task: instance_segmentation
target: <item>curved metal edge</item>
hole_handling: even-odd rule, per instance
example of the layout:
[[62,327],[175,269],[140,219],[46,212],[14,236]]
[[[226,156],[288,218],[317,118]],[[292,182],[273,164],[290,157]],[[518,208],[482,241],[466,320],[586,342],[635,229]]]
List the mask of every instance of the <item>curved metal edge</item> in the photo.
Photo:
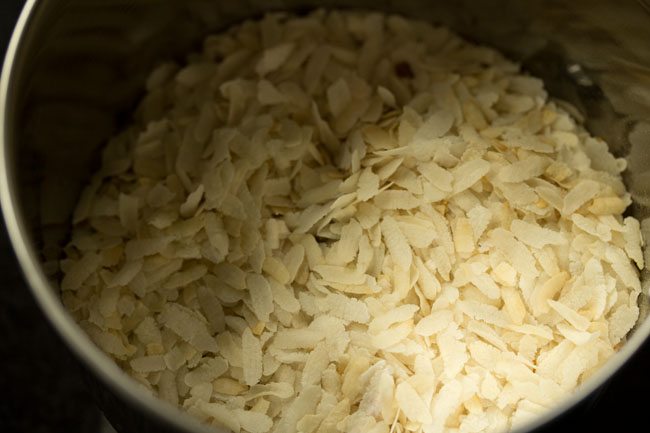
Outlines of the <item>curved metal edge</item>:
[[[7,121],[9,110],[13,109],[8,104],[13,90],[9,84],[15,71],[15,59],[20,49],[24,34],[41,2],[37,0],[27,0],[14,29],[5,57],[0,80],[0,202],[7,231],[23,274],[37,302],[52,326],[68,346],[90,369],[100,380],[128,402],[165,421],[178,430],[199,433],[215,433],[215,428],[207,426],[176,407],[153,396],[126,374],[105,354],[94,344],[66,311],[48,280],[38,265],[39,261],[37,253],[29,246],[29,240],[15,193],[16,179],[13,167],[8,165],[8,141],[9,127]],[[218,429],[223,433],[227,431]]]
[[[8,109],[7,104],[10,94],[9,84],[14,70],[14,60],[19,50],[23,35],[38,4],[39,0],[27,0],[16,25],[6,53],[0,81],[0,201],[7,230],[17,258],[24,276],[40,307],[54,328],[78,357],[82,359],[101,380],[129,402],[144,409],[152,415],[159,417],[177,429],[202,433],[226,432],[226,430],[216,429],[202,424],[176,407],[157,398],[141,388],[92,342],[65,310],[41,269],[36,265],[39,261],[34,251],[30,249],[21,213],[16,205],[16,198],[13,192],[15,180],[12,169],[7,165],[7,131],[5,127]],[[637,328],[632,336],[615,355],[606,362],[595,375],[582,385],[575,392],[542,415],[512,430],[513,433],[525,433],[536,429],[566,413],[611,378],[637,351],[650,335],[650,317]]]

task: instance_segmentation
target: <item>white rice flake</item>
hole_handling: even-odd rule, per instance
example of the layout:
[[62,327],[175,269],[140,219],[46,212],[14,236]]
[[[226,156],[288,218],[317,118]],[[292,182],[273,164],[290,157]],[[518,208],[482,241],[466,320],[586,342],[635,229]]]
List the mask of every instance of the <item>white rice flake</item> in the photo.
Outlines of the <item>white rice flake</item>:
[[272,72],[281,67],[286,61],[295,48],[295,44],[291,43],[284,43],[275,46],[268,49],[264,50],[260,59],[255,66],[255,70],[259,76],[264,76],[271,72]]
[[273,294],[268,280],[259,274],[248,274],[246,278],[246,283],[251,299],[251,306],[253,311],[259,320],[263,322],[269,322],[269,315],[273,312],[274,308]]
[[71,266],[67,271],[61,283],[61,288],[63,291],[70,290],[76,290],[81,287],[85,280],[91,276],[95,272],[96,272],[101,262],[101,257],[97,254],[93,252],[88,252]]
[[215,340],[210,334],[205,323],[192,311],[182,305],[175,303],[167,303],[165,306],[158,319],[164,326],[174,332],[197,349],[203,351],[217,353],[217,345]]
[[520,242],[515,239],[511,232],[498,228],[491,231],[489,235],[490,239],[506,258],[518,273],[532,275],[536,274],[536,261],[528,248]]
[[395,308],[373,319],[368,325],[368,331],[371,333],[375,333],[388,328],[393,324],[403,322],[411,319],[415,313],[419,310],[418,306],[411,304],[406,304]]
[[576,312],[560,302],[555,301],[549,298],[547,301],[550,307],[554,310],[564,319],[568,322],[578,330],[581,331],[585,331],[589,326],[590,322],[585,318]]
[[305,364],[301,379],[301,386],[304,388],[310,385],[318,385],[321,379],[322,374],[329,364],[329,355],[325,344],[321,343],[316,346],[310,353]]
[[550,229],[543,228],[538,225],[529,223],[518,219],[511,222],[510,231],[521,241],[534,248],[540,249],[547,245],[562,245],[568,243],[567,238],[558,232]]
[[412,260],[412,253],[410,247],[395,220],[392,217],[388,216],[382,220],[381,225],[382,235],[393,260],[403,269],[407,270],[410,268]]
[[401,190],[386,190],[378,193],[374,198],[374,204],[379,208],[383,210],[406,210],[415,208],[420,206],[421,200],[416,197],[410,192]]
[[449,131],[453,124],[455,119],[452,112],[445,110],[441,110],[430,115],[418,129],[415,133],[413,139],[415,141],[427,141],[438,138],[444,135]]
[[337,117],[345,110],[352,100],[352,96],[347,83],[344,79],[340,78],[327,89],[327,97],[329,109],[333,116]]
[[422,336],[432,336],[447,328],[448,324],[453,321],[453,315],[451,311],[447,310],[441,310],[439,311],[435,311],[420,320],[415,327],[415,333]]
[[461,332],[454,326],[448,326],[447,329],[437,335],[436,340],[444,366],[443,374],[448,378],[453,378],[460,373],[466,363],[469,359],[466,349],[466,345],[461,339]]
[[247,327],[244,331],[242,338],[243,375],[245,383],[250,386],[257,384],[261,378],[262,372],[262,352],[260,342],[252,333],[252,331]]
[[234,412],[241,427],[241,429],[250,433],[265,433],[271,430],[273,424],[273,420],[265,414],[251,410],[235,409]]
[[349,321],[361,323],[366,323],[369,321],[370,317],[366,304],[354,298],[350,298],[341,294],[331,294],[326,297],[323,304],[324,309],[334,316]]
[[451,172],[454,178],[453,190],[453,194],[457,194],[471,187],[490,171],[490,163],[482,159],[476,159],[464,163],[451,170]]
[[563,215],[570,215],[586,203],[597,195],[601,188],[600,183],[590,180],[582,180],[577,185],[570,189],[566,196],[565,195],[562,211]]
[[444,431],[444,427],[448,419],[461,403],[462,387],[461,383],[456,380],[452,380],[443,385],[439,392],[434,399],[432,403],[432,410],[431,415],[433,420],[432,424],[428,427],[428,431],[435,433],[440,433]]
[[119,271],[115,274],[113,276],[111,280],[107,285],[109,288],[112,287],[125,286],[129,284],[141,270],[143,265],[143,260],[136,260],[129,262],[125,263]]
[[395,393],[395,398],[398,406],[409,420],[423,424],[427,424],[431,423],[432,419],[430,411],[426,404],[411,385],[407,382],[403,382],[397,385]]
[[357,196],[359,200],[364,201],[371,199],[379,193],[379,188],[380,180],[378,176],[372,172],[371,168],[365,168],[362,172],[359,178],[358,183],[358,187]]
[[544,173],[550,162],[547,158],[536,156],[532,156],[519,161],[501,169],[498,176],[501,181],[514,183],[518,182],[522,182],[532,178],[537,177]]

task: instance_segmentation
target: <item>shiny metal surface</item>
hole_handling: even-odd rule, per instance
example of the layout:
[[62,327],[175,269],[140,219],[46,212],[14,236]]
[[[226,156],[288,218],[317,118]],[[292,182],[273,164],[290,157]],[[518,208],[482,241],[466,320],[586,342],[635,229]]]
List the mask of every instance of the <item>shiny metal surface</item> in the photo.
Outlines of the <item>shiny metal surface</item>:
[[[473,1],[363,0],[356,1],[258,0],[234,1],[200,0],[28,0],[8,50],[0,86],[0,196],[6,223],[23,271],[43,310],[86,367],[92,391],[118,432],[190,432],[211,431],[173,407],[152,398],[95,347],[64,310],[58,298],[56,260],[68,232],[68,219],[81,187],[98,162],[102,144],[119,128],[139,97],[146,74],[158,61],[181,58],[208,33],[269,10],[288,9],[300,11],[315,7],[353,7],[394,12],[448,26],[473,41],[494,46],[523,63],[524,67],[545,80],[552,95],[575,104],[591,132],[606,138],[615,154],[629,156],[629,171],[625,179],[636,203],[631,212],[639,217],[646,216],[650,198],[650,8],[645,1],[573,0],[495,0]],[[604,368],[567,401],[520,431],[529,431],[555,417],[593,391],[617,370],[650,333],[646,296],[642,296],[642,317],[626,345]]]

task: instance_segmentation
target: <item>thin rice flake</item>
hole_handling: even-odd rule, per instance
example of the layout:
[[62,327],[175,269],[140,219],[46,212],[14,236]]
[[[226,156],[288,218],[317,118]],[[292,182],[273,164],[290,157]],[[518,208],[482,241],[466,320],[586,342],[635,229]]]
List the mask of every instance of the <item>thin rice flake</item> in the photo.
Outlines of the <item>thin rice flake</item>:
[[216,358],[209,359],[193,370],[187,373],[184,378],[184,383],[190,387],[194,387],[203,383],[210,383],[228,371],[228,363],[222,358],[218,357]]
[[444,192],[452,192],[452,185],[454,177],[451,173],[437,164],[433,161],[422,163],[418,166],[419,172],[434,186]]
[[299,220],[297,226],[295,230],[296,233],[306,233],[312,229],[316,223],[327,215],[330,211],[329,206],[323,205],[317,205],[315,204],[310,206],[304,211],[300,215]]
[[608,245],[605,250],[605,258],[611,265],[616,274],[626,287],[630,288],[636,291],[640,291],[641,289],[640,283],[637,272],[624,251],[611,245]]
[[321,341],[325,338],[324,333],[309,329],[283,329],[285,330],[278,331],[275,336],[273,341],[272,346],[277,348],[290,350],[297,349],[313,348]]
[[268,416],[266,414],[257,412],[252,410],[234,409],[234,412],[240,425],[241,429],[250,433],[265,433],[271,430],[274,421]]
[[381,180],[385,180],[391,177],[398,169],[402,164],[404,160],[403,158],[391,158],[387,163],[377,170],[377,175]]
[[139,373],[149,373],[164,370],[166,367],[163,356],[161,355],[150,355],[131,359],[129,362],[130,367],[135,371]]
[[609,338],[612,344],[615,345],[619,343],[627,334],[635,324],[639,316],[639,309],[635,306],[621,305],[613,312],[609,318]]
[[381,225],[382,235],[391,256],[395,263],[403,269],[406,270],[410,269],[412,261],[412,251],[400,229],[396,221],[391,216],[387,216],[382,219]]
[[296,298],[293,289],[282,284],[271,278],[269,282],[274,302],[282,309],[290,313],[297,313],[301,308],[300,304]]
[[532,224],[518,219],[511,222],[510,231],[522,242],[534,248],[540,249],[547,245],[562,245],[567,243],[567,239],[562,233],[542,227],[537,224]]
[[586,203],[596,196],[600,191],[602,187],[598,182],[591,180],[582,180],[577,185],[570,189],[564,199],[562,211],[562,215],[570,215],[573,213]]
[[210,325],[210,330],[213,332],[222,332],[225,328],[226,324],[224,318],[223,308],[217,297],[212,290],[204,286],[200,286],[196,290],[197,297],[201,306],[201,310]]
[[201,400],[197,400],[195,404],[198,410],[208,417],[212,418],[217,425],[222,426],[234,432],[239,432],[241,428],[241,425],[238,418],[234,412],[223,404],[219,403],[211,403]]
[[377,194],[374,198],[374,203],[379,209],[386,210],[399,210],[397,209],[406,210],[416,208],[422,204],[422,200],[407,191],[399,190],[386,190]]
[[283,399],[289,398],[294,395],[294,390],[292,386],[285,382],[270,382],[265,384],[260,384],[252,386],[249,391],[244,397],[247,400],[255,399],[260,397],[271,396]]
[[429,336],[434,335],[447,328],[448,324],[453,321],[453,313],[449,310],[440,310],[438,311],[434,311],[420,320],[415,327],[415,333],[422,336]]
[[468,217],[473,230],[475,240],[479,240],[489,225],[492,219],[492,214],[488,208],[478,205],[471,208],[467,214],[467,218]]
[[454,123],[455,119],[453,113],[446,110],[439,110],[427,118],[414,134],[413,141],[429,141],[443,136],[450,130]]
[[137,239],[133,239],[127,242],[125,246],[125,253],[128,261],[135,260],[143,257],[161,253],[169,244],[173,239],[170,237],[157,237],[159,238]]
[[174,332],[197,349],[203,351],[217,353],[217,348],[216,341],[210,334],[205,323],[197,317],[193,311],[177,303],[167,303],[164,307],[158,319],[163,325]]
[[363,229],[368,230],[375,226],[379,222],[381,214],[381,211],[375,206],[371,203],[363,202],[358,205],[356,217],[360,224]]
[[282,284],[286,284],[290,282],[291,276],[289,272],[284,263],[280,260],[274,257],[270,256],[266,256],[262,266],[263,271],[267,274],[275,279]]
[[273,292],[267,279],[258,274],[251,273],[246,276],[246,285],[250,294],[251,300],[251,308],[259,320],[263,322],[268,322],[270,314],[272,313],[274,309]]
[[282,416],[275,426],[273,433],[296,433],[298,421],[306,415],[314,413],[317,405],[320,400],[322,393],[321,387],[316,386],[306,386],[300,393],[283,411]]
[[357,255],[359,247],[359,242],[362,235],[362,228],[356,219],[352,219],[341,230],[340,238],[331,249],[327,257],[328,262],[335,264],[346,264],[354,260]]
[[572,327],[563,323],[559,323],[557,326],[558,331],[568,340],[577,346],[585,345],[593,341],[597,336],[597,334],[593,334],[585,331],[579,331]]
[[637,219],[630,217],[626,217],[624,221],[624,232],[623,232],[625,243],[625,251],[629,257],[635,261],[639,269],[644,269],[644,262],[643,253],[641,248],[643,245],[643,241],[641,236],[640,225],[639,221]]
[[193,282],[198,280],[202,277],[207,273],[207,267],[201,264],[197,264],[175,273],[164,283],[163,288],[166,289],[175,289],[186,286]]
[[349,321],[360,323],[368,323],[370,316],[368,309],[365,303],[354,298],[351,298],[341,294],[336,293],[328,295],[324,300],[323,305],[324,309],[334,316]]
[[466,348],[466,344],[460,339],[460,333],[456,326],[452,325],[437,335],[436,340],[444,365],[443,374],[448,378],[453,378],[460,373],[466,363],[469,359]]
[[498,228],[491,231],[489,235],[490,239],[494,244],[504,255],[519,274],[536,275],[535,258],[524,244],[515,239],[511,232]]
[[211,246],[217,251],[220,257],[225,257],[229,250],[229,238],[224,226],[222,219],[213,213],[211,212],[205,214],[204,219],[204,228]]
[[453,194],[457,194],[471,187],[490,171],[490,163],[482,159],[476,159],[464,163],[451,170],[454,178]]
[[499,299],[501,295],[501,290],[492,278],[488,274],[480,273],[482,274],[471,275],[470,282],[475,286],[486,296],[491,299]]
[[508,327],[510,322],[504,312],[491,305],[468,300],[457,301],[457,305],[463,313],[476,320],[480,320],[489,324],[501,327]]
[[581,230],[600,239],[605,242],[611,241],[611,230],[607,225],[598,223],[593,217],[585,217],[579,214],[572,214],[571,217],[572,222]]
[[578,330],[580,331],[584,331],[588,328],[590,324],[589,320],[575,311],[560,302],[549,299],[548,298],[547,302],[550,307],[554,310],[564,319],[568,322]]
[[136,232],[138,225],[139,198],[133,196],[124,194],[120,194],[118,200],[119,214],[121,225],[132,233]]
[[377,91],[378,94],[384,103],[385,104],[392,107],[396,106],[396,100],[394,95],[391,91],[386,88],[382,86],[378,86]]
[[368,325],[368,331],[371,333],[375,333],[388,328],[393,324],[403,322],[412,319],[414,315],[419,309],[418,305],[406,304],[394,308],[374,318]]
[[462,255],[467,255],[472,253],[475,247],[474,242],[474,230],[469,219],[460,217],[456,219],[455,224],[453,227],[453,234],[454,244],[456,252]]
[[433,421],[427,428],[427,432],[436,433],[441,433],[445,430],[445,426],[449,417],[456,411],[461,402],[463,387],[461,383],[457,380],[451,380],[443,385],[439,392],[436,395],[431,405],[432,409],[431,414]]
[[297,205],[302,206],[323,203],[340,196],[341,180],[334,180],[302,192],[299,200],[297,200]]
[[331,52],[328,46],[323,45],[319,45],[312,53],[306,65],[303,80],[304,85],[310,94],[314,92],[320,83],[322,75],[331,57]]
[[531,304],[533,313],[537,316],[549,312],[549,307],[548,300],[552,300],[562,289],[569,278],[569,274],[563,271],[553,276],[537,287],[531,296]]
[[203,197],[204,191],[204,186],[201,184],[192,192],[187,196],[186,200],[182,203],[180,207],[179,212],[182,217],[187,218],[194,215]]
[[537,177],[544,173],[550,162],[548,158],[536,156],[532,156],[509,165],[501,169],[498,176],[501,181],[513,183],[522,182],[532,178]]
[[334,117],[338,117],[348,106],[352,102],[352,97],[349,86],[343,78],[340,78],[327,88],[327,98],[330,111]]
[[396,345],[397,344],[404,341],[412,331],[413,328],[412,323],[401,323],[390,328],[378,332],[370,338],[371,343],[376,349],[384,350]]
[[108,288],[115,287],[122,287],[128,285],[139,272],[142,270],[143,260],[133,260],[135,261],[128,262],[123,265],[118,272],[114,274],[110,281],[107,285]]
[[296,44],[288,42],[289,43],[283,43],[264,50],[260,59],[255,66],[255,70],[259,76],[264,76],[280,68],[286,61],[294,50]]
[[365,201],[371,199],[379,193],[379,183],[380,185],[379,177],[373,173],[371,168],[367,167],[362,171],[360,176],[358,182],[357,198],[361,201]]
[[425,403],[414,388],[407,382],[402,382],[397,385],[395,392],[395,399],[398,406],[409,420],[417,423],[428,424],[432,422],[431,412]]
[[289,273],[289,283],[295,279],[299,269],[305,259],[305,248],[301,244],[297,244],[292,246],[284,257],[283,261],[286,268]]
[[317,385],[320,383],[322,374],[329,364],[329,355],[326,344],[320,343],[310,352],[302,372],[301,380],[301,384],[303,388],[310,385]]
[[420,258],[416,256],[415,261],[418,272],[418,285],[422,291],[425,297],[430,300],[434,300],[437,296],[441,289],[441,285],[437,278],[424,264]]
[[360,272],[355,268],[349,268],[341,266],[329,265],[322,264],[324,265],[316,265],[313,269],[316,273],[320,274],[321,278],[326,281],[341,284],[360,285],[366,283],[366,274]]
[[260,80],[257,85],[257,98],[259,102],[263,105],[276,105],[285,103],[287,100],[286,96],[275,87],[270,81],[266,80]]
[[509,264],[505,262],[500,262],[497,266],[493,268],[493,274],[497,282],[507,286],[514,287],[517,282],[517,273],[515,269]]
[[247,327],[244,331],[242,337],[242,347],[243,369],[243,373],[244,381],[248,386],[252,386],[258,383],[262,375],[262,351],[259,339],[253,335],[252,331]]
[[595,215],[605,215],[620,214],[624,212],[627,207],[629,203],[619,197],[613,196],[611,197],[598,197],[594,198],[590,206],[587,208],[589,212],[593,213]]
[[92,274],[98,270],[102,260],[101,256],[93,252],[87,252],[76,262],[67,271],[61,283],[61,288],[63,291],[70,290],[76,290],[80,288],[86,279],[88,279]]

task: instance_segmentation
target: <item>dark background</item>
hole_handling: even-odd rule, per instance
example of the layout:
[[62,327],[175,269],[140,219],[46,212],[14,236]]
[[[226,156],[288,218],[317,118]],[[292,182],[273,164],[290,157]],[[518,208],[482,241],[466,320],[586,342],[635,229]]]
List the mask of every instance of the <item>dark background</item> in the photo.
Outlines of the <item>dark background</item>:
[[[0,433],[97,433],[102,429],[101,414],[92,402],[66,348],[38,308],[20,273],[2,222],[0,222]],[[592,398],[547,430],[554,432],[572,431],[585,432],[650,432],[650,404],[646,402],[650,389],[650,343],[646,343],[643,348],[612,381]],[[24,0],[0,0],[0,62],[5,49]]]

